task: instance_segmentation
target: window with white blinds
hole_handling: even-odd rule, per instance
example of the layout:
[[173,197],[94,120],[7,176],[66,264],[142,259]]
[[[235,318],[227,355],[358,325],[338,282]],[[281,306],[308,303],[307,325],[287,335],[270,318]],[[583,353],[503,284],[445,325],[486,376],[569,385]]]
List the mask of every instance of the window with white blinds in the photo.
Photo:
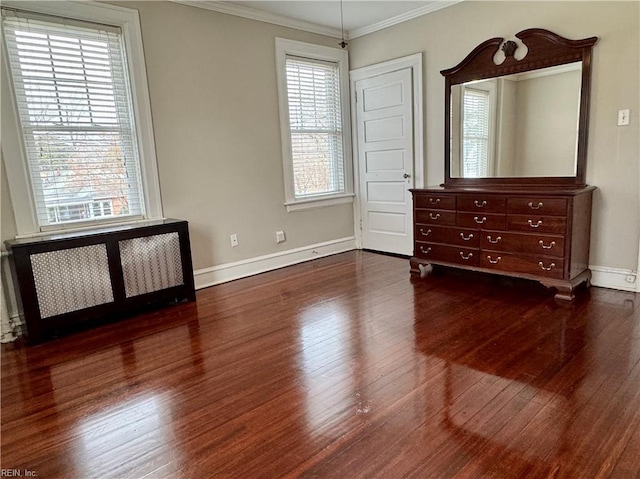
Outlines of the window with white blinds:
[[343,193],[345,189],[340,87],[338,64],[334,62],[327,62],[292,56],[286,56],[286,75],[294,187],[296,199],[319,195]]
[[38,223],[41,229],[61,224],[110,219],[142,217],[145,211],[137,141],[128,73],[122,34],[118,28],[2,9],[4,38],[6,44]]
[[353,176],[350,151],[351,143],[350,131],[348,54],[346,50],[285,39],[276,38],[276,67],[279,103],[285,194],[285,205],[288,212],[353,202]]
[[463,98],[463,135],[462,148],[463,166],[462,177],[469,178],[484,177],[488,175],[489,159],[489,134],[491,107],[489,91],[465,87]]

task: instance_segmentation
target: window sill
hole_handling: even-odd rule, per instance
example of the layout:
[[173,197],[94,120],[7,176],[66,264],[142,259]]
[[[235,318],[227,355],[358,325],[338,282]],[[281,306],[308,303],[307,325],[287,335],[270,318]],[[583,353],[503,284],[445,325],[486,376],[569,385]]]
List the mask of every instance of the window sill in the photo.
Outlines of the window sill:
[[15,239],[18,240],[45,237],[55,237],[68,234],[83,233],[89,234],[98,231],[104,231],[121,228],[131,227],[154,220],[162,220],[165,218],[150,218],[137,217],[126,220],[122,219],[118,220],[107,221],[84,222],[72,226],[69,224],[57,228],[52,226],[44,228],[42,231],[28,234],[16,235]]
[[311,198],[302,200],[292,201],[285,203],[288,212],[290,212],[327,207],[343,204],[352,203],[354,199],[355,194],[352,193],[343,195],[328,197]]

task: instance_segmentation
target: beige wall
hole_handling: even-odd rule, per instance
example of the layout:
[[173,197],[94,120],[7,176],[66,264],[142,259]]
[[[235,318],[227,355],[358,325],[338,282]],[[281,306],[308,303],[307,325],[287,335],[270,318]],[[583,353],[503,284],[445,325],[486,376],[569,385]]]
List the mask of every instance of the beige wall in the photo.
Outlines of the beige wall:
[[[594,199],[590,264],[597,266],[633,270],[637,268],[639,235],[640,137],[638,133],[640,51],[639,16],[639,2],[490,2],[468,1],[351,41],[350,46],[351,68],[357,68],[418,52],[424,52],[425,143],[426,151],[425,168],[427,184],[438,184],[443,180],[444,132],[444,81],[439,71],[456,65],[477,45],[487,39],[498,36],[509,38],[523,29],[534,27],[545,28],[572,39],[596,36],[600,38],[594,49],[590,132],[588,154],[587,182],[598,187]],[[627,127],[616,127],[617,109],[631,108],[631,124]]]
[[[202,268],[353,235],[353,217],[351,204],[287,214],[285,206],[275,61],[275,37],[336,46],[334,39],[182,5],[165,2],[123,2],[123,6],[140,10],[163,204],[165,216],[189,219],[195,269]],[[275,230],[286,231],[287,241],[279,245],[275,244]],[[229,237],[233,232],[238,234],[239,246],[231,249]]]
[[574,176],[577,144],[577,135],[581,81],[581,69],[515,82],[517,91],[516,97],[517,113],[514,123],[527,127],[517,128],[514,168],[516,176]]

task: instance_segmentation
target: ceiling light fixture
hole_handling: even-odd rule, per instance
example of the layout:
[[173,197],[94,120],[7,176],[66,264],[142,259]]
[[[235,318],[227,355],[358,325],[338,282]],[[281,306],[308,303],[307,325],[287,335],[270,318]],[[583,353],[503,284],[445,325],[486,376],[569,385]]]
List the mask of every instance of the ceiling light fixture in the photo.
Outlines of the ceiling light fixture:
[[344,34],[343,11],[343,2],[344,1],[340,0],[340,8],[341,28],[341,42],[338,44],[344,49],[349,44],[345,41]]

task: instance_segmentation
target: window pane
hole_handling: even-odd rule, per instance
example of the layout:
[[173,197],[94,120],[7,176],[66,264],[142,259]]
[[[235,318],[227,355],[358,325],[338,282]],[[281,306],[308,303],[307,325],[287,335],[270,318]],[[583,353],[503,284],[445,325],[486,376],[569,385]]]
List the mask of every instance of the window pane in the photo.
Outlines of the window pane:
[[33,135],[33,147],[38,153],[38,192],[42,197],[47,207],[81,200],[91,202],[96,198],[110,198],[119,202],[123,207],[115,214],[126,214],[129,210],[129,193],[136,185],[131,183],[126,157],[122,151],[123,142],[119,133],[98,133],[94,134],[81,132],[45,132],[35,131]]
[[296,197],[303,197],[313,195],[332,193],[338,193],[342,191],[344,182],[342,166],[334,161],[334,158],[342,156],[341,149],[341,137],[335,134],[321,133],[291,133],[295,193]]

